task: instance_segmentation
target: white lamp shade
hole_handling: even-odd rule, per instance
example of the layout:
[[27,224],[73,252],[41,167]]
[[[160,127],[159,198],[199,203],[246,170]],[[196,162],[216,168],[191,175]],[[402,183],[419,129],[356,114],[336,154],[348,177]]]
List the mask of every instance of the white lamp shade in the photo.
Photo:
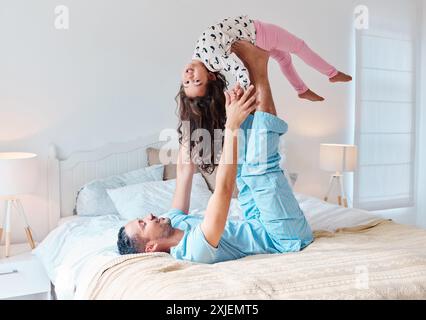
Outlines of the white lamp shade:
[[355,171],[357,164],[357,147],[353,145],[331,144],[320,144],[320,167],[322,170],[334,172],[348,172]]
[[38,178],[37,155],[32,153],[10,152],[6,153],[0,153],[0,196],[14,196],[22,194],[27,194],[33,192]]

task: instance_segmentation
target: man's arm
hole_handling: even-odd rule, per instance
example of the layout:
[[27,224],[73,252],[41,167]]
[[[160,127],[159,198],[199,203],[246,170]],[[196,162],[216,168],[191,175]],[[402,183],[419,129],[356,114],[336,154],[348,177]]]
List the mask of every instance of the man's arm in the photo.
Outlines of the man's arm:
[[201,229],[206,239],[212,247],[217,247],[219,243],[224,230],[227,219],[230,203],[235,184],[237,168],[238,154],[238,131],[242,123],[255,108],[255,104],[256,96],[249,97],[253,89],[252,85],[243,95],[240,99],[232,100],[229,94],[226,93],[227,122],[224,137],[224,144],[222,153],[217,171],[215,191],[210,199],[206,210],[204,219],[201,225]]
[[178,209],[182,211],[187,214],[189,210],[190,204],[190,200],[192,185],[193,175],[195,171],[195,166],[191,160],[188,153],[188,149],[185,145],[181,145],[178,155],[177,164],[177,173],[176,188],[172,204],[172,209]]

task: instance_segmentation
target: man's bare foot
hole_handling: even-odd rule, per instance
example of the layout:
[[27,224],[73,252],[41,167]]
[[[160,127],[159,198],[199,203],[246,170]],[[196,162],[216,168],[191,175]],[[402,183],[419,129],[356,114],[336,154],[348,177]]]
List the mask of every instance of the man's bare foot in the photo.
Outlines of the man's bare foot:
[[299,96],[301,99],[305,99],[316,102],[319,101],[324,101],[325,99],[317,94],[310,90],[307,91],[301,94],[299,94]]
[[251,84],[255,86],[256,93],[256,110],[269,113],[273,115],[277,115],[275,105],[273,100],[268,77],[268,70],[269,52],[266,51],[254,45],[247,41],[238,41],[232,45],[232,51],[237,55],[248,69],[250,76]]
[[339,71],[338,74],[328,80],[331,80],[329,81],[334,83],[337,82],[348,82],[352,81],[352,77],[351,76],[346,74]]
[[269,52],[266,51],[254,45],[247,41],[240,40],[234,43],[231,48],[231,52],[235,53],[241,60],[249,71],[251,73],[263,74],[267,75],[267,67],[269,59]]

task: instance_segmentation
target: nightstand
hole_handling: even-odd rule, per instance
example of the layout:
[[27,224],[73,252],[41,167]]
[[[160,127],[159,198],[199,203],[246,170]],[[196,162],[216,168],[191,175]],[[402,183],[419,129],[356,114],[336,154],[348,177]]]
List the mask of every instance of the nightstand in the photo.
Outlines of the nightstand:
[[[32,254],[28,244],[11,245],[10,256],[7,258],[4,257],[4,248],[0,246],[0,299],[27,300],[51,300],[51,284],[43,266],[36,256]],[[12,271],[16,269],[16,273]]]

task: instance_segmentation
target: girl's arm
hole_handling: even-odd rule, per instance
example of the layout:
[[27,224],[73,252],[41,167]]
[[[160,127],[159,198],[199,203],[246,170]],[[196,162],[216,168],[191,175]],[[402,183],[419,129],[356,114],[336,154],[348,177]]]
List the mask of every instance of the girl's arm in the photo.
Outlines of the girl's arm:
[[180,146],[177,162],[177,175],[176,188],[172,204],[172,209],[178,209],[182,211],[187,214],[189,210],[193,175],[195,171],[195,166],[191,160],[187,152],[187,148],[183,145]]

